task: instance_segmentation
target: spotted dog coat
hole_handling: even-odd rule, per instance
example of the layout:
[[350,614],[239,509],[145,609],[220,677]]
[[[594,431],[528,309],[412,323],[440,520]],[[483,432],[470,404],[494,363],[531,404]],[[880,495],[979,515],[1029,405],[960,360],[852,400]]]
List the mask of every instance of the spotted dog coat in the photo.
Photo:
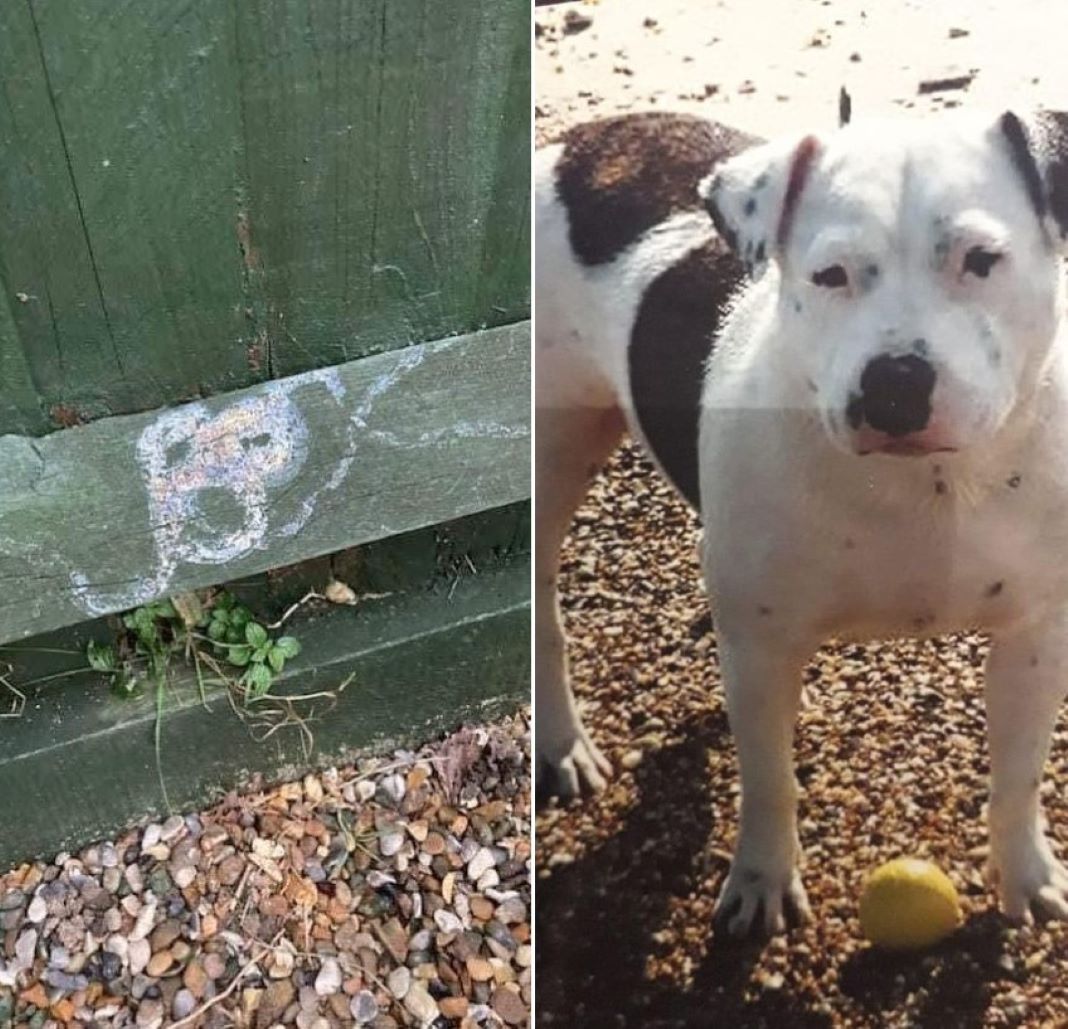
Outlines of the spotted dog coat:
[[[713,229],[697,188],[723,158],[735,155],[758,142],[756,138],[706,120],[686,115],[655,112],[616,117],[579,125],[539,159],[542,167],[552,162],[554,216],[566,221],[567,240],[573,257],[592,278],[610,281],[615,267],[646,240],[675,225],[695,225],[697,232],[684,235],[678,246],[667,246],[643,278],[644,289],[627,332],[627,386],[632,402],[632,426],[677,488],[695,507],[698,503],[697,420],[703,367],[727,300],[744,277],[745,264]],[[672,340],[671,348],[661,345],[665,337]]]
[[536,293],[536,745],[540,764],[564,795],[602,786],[610,769],[584,729],[571,696],[556,590],[560,545],[592,474],[628,429],[702,517],[702,570],[715,605],[720,664],[742,780],[741,824],[734,859],[716,911],[729,931],[782,930],[789,912],[806,918],[790,746],[803,664],[828,636],[867,638],[979,628],[994,637],[986,677],[991,759],[990,862],[1006,913],[1022,919],[1034,908],[1068,919],[1068,874],[1053,854],[1043,830],[1037,791],[1055,717],[1068,686],[1068,330],[1064,325],[1062,259],[1068,251],[1068,117],[1057,113],[941,116],[938,120],[856,124],[842,99],[839,130],[765,142],[698,118],[664,113],[624,116],[578,126],[538,154],[535,167]]

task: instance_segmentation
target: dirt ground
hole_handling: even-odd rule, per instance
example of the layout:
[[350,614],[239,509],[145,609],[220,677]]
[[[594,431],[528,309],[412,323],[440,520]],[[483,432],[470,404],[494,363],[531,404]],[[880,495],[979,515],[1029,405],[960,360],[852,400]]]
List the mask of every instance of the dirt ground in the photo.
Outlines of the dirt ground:
[[[537,1023],[568,1027],[765,1026],[1039,1026],[1068,1024],[1068,926],[1012,927],[1000,917],[982,874],[987,842],[982,817],[989,792],[980,677],[986,642],[978,635],[823,650],[807,673],[809,704],[800,721],[797,744],[804,874],[816,921],[770,943],[727,944],[713,938],[710,913],[734,844],[738,778],[696,560],[696,520],[638,453],[625,446],[596,482],[568,540],[563,584],[575,686],[594,736],[617,770],[612,785],[597,799],[543,809],[537,823]],[[834,125],[840,85],[852,93],[854,115],[921,114],[949,106],[1065,107],[1068,80],[1063,44],[1068,12],[1049,0],[1026,3],[885,3],[647,0],[643,3],[576,3],[536,9],[537,137],[544,141],[579,119],[653,108],[702,111],[757,134]],[[961,894],[967,921],[958,933],[929,953],[901,958],[874,951],[860,937],[856,905],[864,876],[879,863],[902,853],[930,857],[948,872]],[[1057,734],[1043,790],[1056,849],[1068,854],[1068,713]],[[921,93],[921,84],[963,78],[967,85]]]

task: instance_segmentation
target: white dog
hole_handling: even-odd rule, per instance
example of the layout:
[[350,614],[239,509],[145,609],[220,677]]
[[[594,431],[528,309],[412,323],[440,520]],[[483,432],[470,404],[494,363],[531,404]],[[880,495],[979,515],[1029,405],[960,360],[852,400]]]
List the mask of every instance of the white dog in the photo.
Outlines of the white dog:
[[[560,545],[589,479],[627,428],[702,515],[705,582],[715,605],[720,662],[742,781],[741,832],[716,913],[731,933],[783,930],[790,908],[802,919],[810,913],[800,877],[792,739],[803,665],[824,638],[925,635],[976,627],[993,634],[986,684],[992,776],[990,804],[991,868],[1007,915],[1027,919],[1033,908],[1068,919],[1068,876],[1044,835],[1038,793],[1055,717],[1068,687],[1068,329],[1062,321],[1062,257],[1068,226],[1068,116],[1043,113],[1026,123],[1010,113],[863,126],[763,144],[701,120],[667,114],[622,117],[580,126],[538,156],[536,175],[536,734],[539,759],[564,794],[602,786],[609,769],[579,722],[569,687],[555,590]],[[745,269],[758,281],[736,290]]]

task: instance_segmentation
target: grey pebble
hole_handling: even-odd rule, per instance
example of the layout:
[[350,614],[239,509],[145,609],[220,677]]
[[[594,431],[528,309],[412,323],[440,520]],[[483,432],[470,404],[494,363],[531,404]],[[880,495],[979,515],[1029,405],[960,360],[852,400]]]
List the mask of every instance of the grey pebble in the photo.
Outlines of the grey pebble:
[[88,978],[83,975],[70,975],[56,968],[50,968],[45,973],[44,980],[49,985],[65,993],[73,993],[87,988],[89,984]]
[[183,988],[178,990],[175,994],[172,1004],[172,1014],[175,1019],[184,1019],[194,1011],[197,1005],[196,997],[187,989]]
[[350,1012],[358,1025],[364,1025],[369,1023],[377,1017],[379,1009],[373,993],[363,989],[355,995],[350,1004]]

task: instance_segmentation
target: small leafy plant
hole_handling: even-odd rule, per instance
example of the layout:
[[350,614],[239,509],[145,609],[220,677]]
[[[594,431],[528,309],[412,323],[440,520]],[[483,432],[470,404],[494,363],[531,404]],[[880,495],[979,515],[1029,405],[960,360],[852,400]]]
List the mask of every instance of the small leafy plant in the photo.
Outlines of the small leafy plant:
[[217,674],[219,684],[238,687],[246,704],[268,697],[276,676],[283,672],[286,662],[300,653],[300,642],[293,636],[272,637],[268,628],[258,621],[248,607],[239,603],[229,592],[221,591],[203,603],[195,595],[146,603],[121,617],[126,634],[118,648],[92,640],[87,646],[86,658],[90,668],[111,677],[112,689],[121,696],[137,695],[146,679],[160,689],[165,685],[173,658],[182,652],[196,668],[198,680],[203,688],[202,662]]
[[293,636],[281,636],[273,640],[267,628],[255,620],[251,611],[227,593],[221,593],[198,627],[206,629],[207,639],[213,644],[214,652],[233,667],[245,669],[241,676],[246,702],[253,702],[266,696],[270,691],[275,676],[283,671],[286,661],[300,654],[300,642]]

